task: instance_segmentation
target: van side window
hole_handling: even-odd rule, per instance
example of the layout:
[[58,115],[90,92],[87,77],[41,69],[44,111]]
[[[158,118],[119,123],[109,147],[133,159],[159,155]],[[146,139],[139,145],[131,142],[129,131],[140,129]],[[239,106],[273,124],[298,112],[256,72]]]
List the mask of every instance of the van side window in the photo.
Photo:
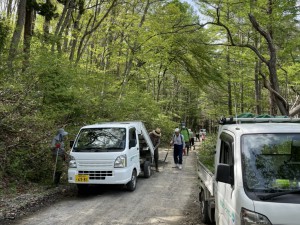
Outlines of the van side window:
[[130,128],[129,133],[129,148],[134,147],[135,147],[137,143],[136,136],[136,129],[134,128]]
[[232,137],[229,135],[224,133],[220,135],[221,143],[220,156],[219,163],[221,163],[231,165],[235,164],[234,163],[233,150],[233,137]]

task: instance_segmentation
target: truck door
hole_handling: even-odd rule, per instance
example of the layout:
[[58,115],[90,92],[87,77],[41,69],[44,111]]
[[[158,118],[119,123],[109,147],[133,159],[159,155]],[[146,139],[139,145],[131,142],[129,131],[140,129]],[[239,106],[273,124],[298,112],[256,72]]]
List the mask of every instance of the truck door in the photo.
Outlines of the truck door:
[[[217,194],[216,192],[217,200],[217,209],[218,215],[216,215],[217,219],[219,225],[226,225],[235,224],[234,198],[234,183],[232,184],[224,183],[219,181],[217,185]],[[227,133],[222,133],[220,136],[221,141],[219,163],[226,164],[230,166],[230,174],[234,180],[234,144],[234,140],[233,136],[232,136]]]
[[137,140],[138,140],[136,129],[133,127],[129,129],[129,137],[128,144],[129,142],[128,159],[128,166],[134,168],[132,167],[136,167],[137,169],[137,173],[138,175],[140,171],[139,170],[140,166],[139,165],[139,144]]

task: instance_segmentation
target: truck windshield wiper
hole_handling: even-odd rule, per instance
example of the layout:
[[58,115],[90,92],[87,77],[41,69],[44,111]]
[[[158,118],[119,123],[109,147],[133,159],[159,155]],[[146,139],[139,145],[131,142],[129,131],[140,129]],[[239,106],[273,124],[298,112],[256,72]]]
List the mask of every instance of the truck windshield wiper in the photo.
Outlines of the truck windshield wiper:
[[300,189],[296,190],[286,191],[273,193],[266,195],[258,195],[258,197],[262,200],[267,200],[272,199],[272,198],[281,196],[289,194],[293,194],[300,193]]
[[109,147],[104,149],[110,150],[114,150],[117,149],[115,150],[124,149],[123,147],[122,147]]

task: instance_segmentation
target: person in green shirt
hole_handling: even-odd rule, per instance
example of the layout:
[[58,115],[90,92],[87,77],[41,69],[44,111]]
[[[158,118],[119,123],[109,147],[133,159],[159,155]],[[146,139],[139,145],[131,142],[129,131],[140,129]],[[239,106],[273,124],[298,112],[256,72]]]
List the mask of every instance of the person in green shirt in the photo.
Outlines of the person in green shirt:
[[180,133],[182,134],[184,138],[185,146],[186,150],[185,148],[183,152],[184,155],[188,155],[189,151],[190,143],[189,133],[188,128],[187,128],[184,126],[182,126]]

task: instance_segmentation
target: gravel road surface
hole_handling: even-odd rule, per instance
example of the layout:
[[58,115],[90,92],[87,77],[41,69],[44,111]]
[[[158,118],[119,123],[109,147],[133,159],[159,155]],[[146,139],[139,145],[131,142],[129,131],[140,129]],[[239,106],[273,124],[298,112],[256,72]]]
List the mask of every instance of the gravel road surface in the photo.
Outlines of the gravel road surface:
[[190,151],[189,156],[183,156],[183,169],[174,168],[173,158],[172,156],[174,151],[170,150],[165,164],[163,161],[168,149],[160,149],[160,172],[153,172],[152,176],[147,179],[140,177],[137,183],[137,189],[133,192],[129,192],[118,186],[109,186],[93,187],[88,195],[84,196],[79,196],[75,194],[61,200],[51,205],[15,221],[14,224],[23,225],[51,225],[56,224],[69,225],[91,225],[95,224],[100,225],[137,225],[160,224],[181,225],[185,224],[192,225],[203,225],[200,221],[201,216],[199,210],[197,176],[195,167],[196,159],[196,151]]

